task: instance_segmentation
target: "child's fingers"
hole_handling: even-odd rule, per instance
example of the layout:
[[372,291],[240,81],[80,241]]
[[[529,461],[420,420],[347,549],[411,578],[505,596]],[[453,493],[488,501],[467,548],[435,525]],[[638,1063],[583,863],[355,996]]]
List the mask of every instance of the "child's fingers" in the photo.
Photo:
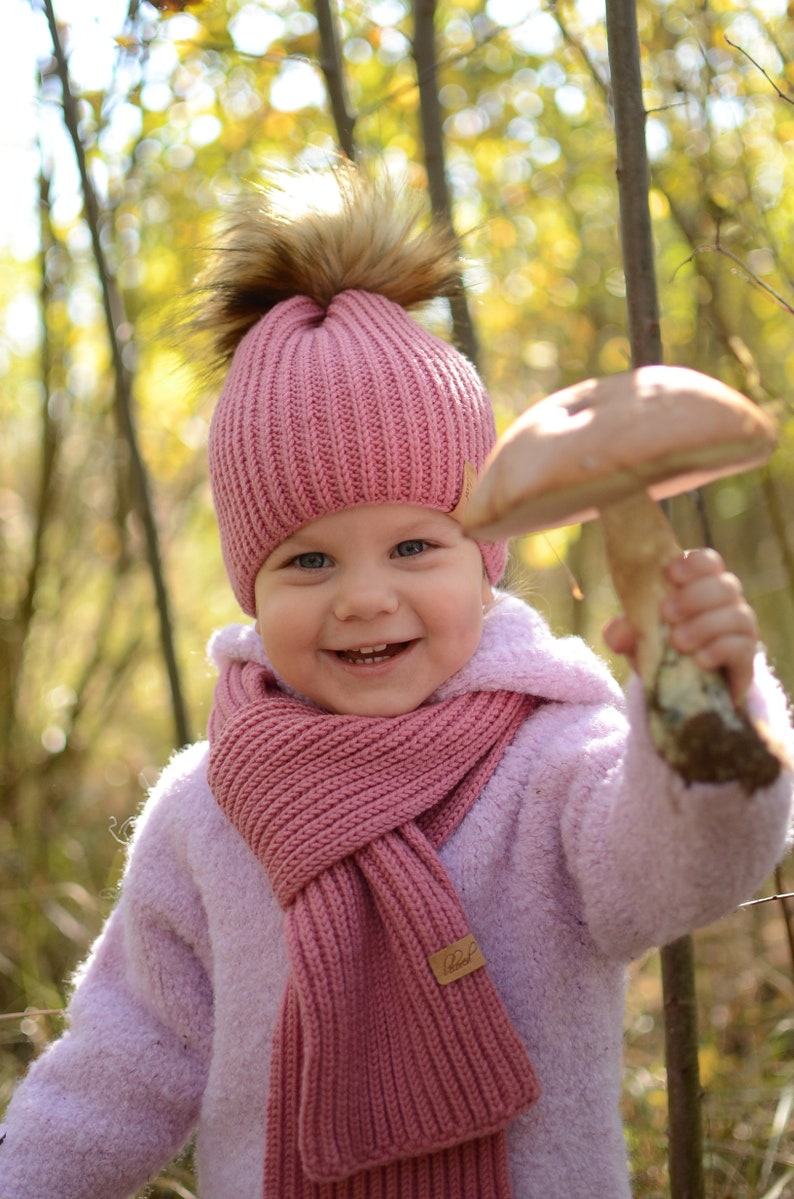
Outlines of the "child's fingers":
[[637,669],[636,653],[638,641],[637,631],[625,615],[621,613],[610,619],[604,627],[602,633],[605,643],[613,653],[623,655],[627,660],[632,670],[636,673]]
[[603,629],[603,637],[610,650],[614,653],[631,656],[636,648],[637,640],[637,632],[624,614],[619,614],[609,620]]
[[[670,636],[672,644],[679,651],[695,655],[709,651],[713,659],[719,655],[718,645],[727,640],[745,643],[754,648],[758,635],[757,621],[754,612],[745,601],[704,610],[692,618],[670,623]],[[722,661],[711,661],[708,666],[715,668],[727,664]]]
[[701,548],[684,552],[665,565],[665,573],[670,582],[676,585],[683,585],[697,578],[710,575],[719,574],[725,571],[725,563],[720,554],[711,548]]
[[709,611],[726,607],[738,607],[748,612],[752,612],[743,595],[743,590],[737,577],[726,571],[694,577],[682,584],[674,587],[662,602],[661,609],[662,618],[671,623],[687,621]]
[[[664,570],[672,588],[660,606],[660,617],[669,627],[670,642],[679,652],[691,655],[703,670],[724,670],[732,696],[738,701],[742,698],[752,680],[753,664],[758,638],[758,624],[754,611],[745,599],[740,580],[727,570],[721,557],[715,550],[703,549],[688,552],[670,562]],[[613,652],[624,654],[634,667],[638,633],[623,614],[609,621],[603,632],[606,643]]]
[[742,701],[753,679],[753,665],[757,643],[756,639],[736,635],[722,637],[711,642],[693,655],[695,661],[703,670],[721,670],[725,674],[731,695],[736,702]]
[[740,581],[725,568],[721,557],[713,551],[696,551],[671,563],[666,575],[674,587],[661,605],[661,617],[669,624],[671,644],[681,652],[690,654],[703,669],[725,671],[733,698],[741,699],[752,681],[753,663],[759,633],[756,615],[745,599]]

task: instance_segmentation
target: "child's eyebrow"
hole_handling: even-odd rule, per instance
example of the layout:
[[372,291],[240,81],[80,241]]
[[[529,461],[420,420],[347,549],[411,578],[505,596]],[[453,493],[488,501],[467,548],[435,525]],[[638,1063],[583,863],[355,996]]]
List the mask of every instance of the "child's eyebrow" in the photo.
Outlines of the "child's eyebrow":
[[405,521],[399,528],[406,530],[406,535],[430,529],[437,531],[449,530],[455,526],[446,512],[429,509],[427,511],[416,513]]
[[315,533],[311,530],[302,528],[297,530],[277,546],[274,553],[283,551],[287,553],[301,552],[305,552],[307,547],[314,549],[318,547],[322,539]]
[[300,542],[296,537],[292,537],[283,542],[273,550],[267,561],[276,565],[281,565],[300,555],[312,552],[325,553],[315,543],[307,538]]

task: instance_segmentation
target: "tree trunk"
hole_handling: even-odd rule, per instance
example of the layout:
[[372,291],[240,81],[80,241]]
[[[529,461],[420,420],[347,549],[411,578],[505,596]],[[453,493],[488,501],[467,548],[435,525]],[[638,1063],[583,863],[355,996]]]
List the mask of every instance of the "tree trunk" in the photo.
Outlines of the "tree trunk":
[[701,1093],[698,1054],[698,1029],[693,940],[687,935],[662,948],[661,958],[665,1021],[665,1047],[667,1075],[669,1143],[668,1154],[671,1196],[675,1199],[703,1199],[705,1192],[703,1165]]
[[[607,31],[615,124],[623,267],[626,281],[627,319],[633,366],[638,367],[663,361],[648,192],[649,170],[645,138],[645,121],[635,0],[606,0]],[[669,1137],[668,1158],[672,1199],[704,1199],[701,1093],[698,1056],[698,1028],[692,939],[684,936],[661,950],[665,1027]]]
[[118,424],[128,448],[136,504],[143,526],[159,621],[161,645],[169,683],[177,744],[184,745],[191,740],[175,650],[169,598],[164,577],[157,529],[149,489],[147,472],[139,449],[133,409],[131,372],[125,362],[122,330],[126,325],[122,299],[108,266],[101,239],[99,204],[88,171],[84,148],[80,138],[76,105],[71,91],[68,68],[51,0],[44,0],[57,71],[61,82],[65,123],[74,149],[81,182],[85,211],[100,283],[115,380],[115,402]]

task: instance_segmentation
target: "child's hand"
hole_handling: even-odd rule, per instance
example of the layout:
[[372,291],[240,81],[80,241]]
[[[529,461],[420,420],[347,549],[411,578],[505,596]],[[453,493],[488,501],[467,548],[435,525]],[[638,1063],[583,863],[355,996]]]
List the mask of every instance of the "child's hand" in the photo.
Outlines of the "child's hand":
[[[709,549],[692,550],[672,560],[664,570],[672,589],[660,606],[661,620],[670,625],[670,643],[681,652],[691,654],[699,666],[707,670],[724,670],[732,697],[740,702],[752,681],[754,655],[757,647],[758,627],[755,613],[744,597],[742,586],[736,576],[726,570],[724,561],[716,551]],[[604,629],[604,639],[612,652],[625,654],[631,663],[636,644],[636,632],[625,616],[617,616]]]

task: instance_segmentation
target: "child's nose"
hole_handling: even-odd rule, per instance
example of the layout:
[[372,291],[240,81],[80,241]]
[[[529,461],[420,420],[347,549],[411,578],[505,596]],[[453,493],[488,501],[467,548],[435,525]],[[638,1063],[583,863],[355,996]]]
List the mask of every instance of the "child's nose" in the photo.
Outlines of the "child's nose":
[[334,614],[338,620],[371,620],[381,615],[393,613],[397,609],[399,601],[395,588],[385,573],[374,571],[348,571],[340,578],[334,602]]

